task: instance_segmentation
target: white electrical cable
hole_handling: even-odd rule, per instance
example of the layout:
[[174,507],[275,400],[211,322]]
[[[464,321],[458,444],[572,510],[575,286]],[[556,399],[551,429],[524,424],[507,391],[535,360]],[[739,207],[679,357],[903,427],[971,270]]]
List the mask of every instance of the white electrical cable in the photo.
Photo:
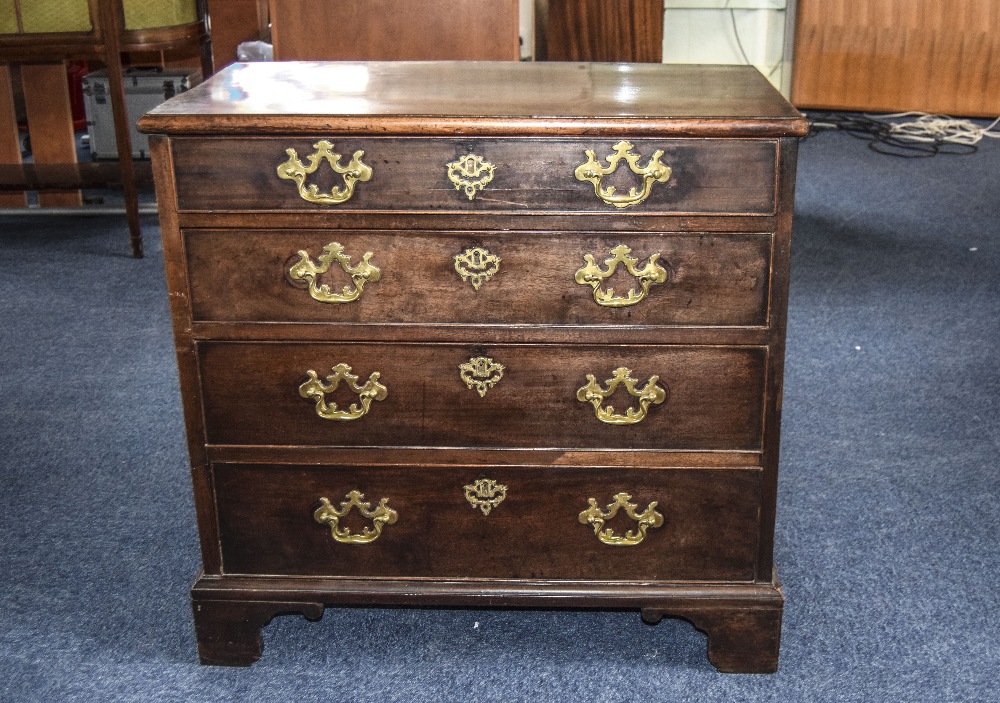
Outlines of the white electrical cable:
[[890,134],[901,140],[931,143],[950,143],[974,146],[985,137],[1000,138],[1000,131],[990,131],[1000,123],[1000,116],[986,127],[981,127],[970,120],[953,118],[945,115],[939,115],[917,112],[906,112],[884,115],[866,115],[871,118],[880,120],[916,117],[915,120],[890,123]]

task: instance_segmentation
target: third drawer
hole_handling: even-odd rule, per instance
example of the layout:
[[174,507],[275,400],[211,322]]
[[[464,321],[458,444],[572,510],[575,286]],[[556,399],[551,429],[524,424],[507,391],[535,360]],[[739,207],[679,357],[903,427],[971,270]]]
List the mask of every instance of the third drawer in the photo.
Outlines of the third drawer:
[[441,447],[669,449],[757,451],[761,450],[767,346],[627,345],[480,345],[413,343],[291,343],[205,342],[198,344],[208,444],[223,445],[269,445]]

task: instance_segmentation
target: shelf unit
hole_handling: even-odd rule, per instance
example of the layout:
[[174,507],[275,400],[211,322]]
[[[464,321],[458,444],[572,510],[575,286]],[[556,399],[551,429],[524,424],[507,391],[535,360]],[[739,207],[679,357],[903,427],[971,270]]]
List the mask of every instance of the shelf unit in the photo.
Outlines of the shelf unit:
[[[99,61],[107,66],[118,153],[117,163],[22,164],[19,151],[0,135],[0,180],[0,193],[15,193],[32,189],[42,193],[87,187],[113,187],[122,189],[133,257],[140,258],[143,252],[138,203],[138,185],[149,180],[149,165],[136,163],[132,156],[123,80],[123,54],[130,52],[163,52],[190,49],[200,50],[203,76],[212,74],[212,61],[204,0],[65,0],[45,5],[48,15],[40,15],[42,4],[24,0],[0,0],[0,64],[21,64],[22,71],[36,72],[45,65],[75,59]],[[16,133],[9,67],[0,65],[0,129],[8,121]]]

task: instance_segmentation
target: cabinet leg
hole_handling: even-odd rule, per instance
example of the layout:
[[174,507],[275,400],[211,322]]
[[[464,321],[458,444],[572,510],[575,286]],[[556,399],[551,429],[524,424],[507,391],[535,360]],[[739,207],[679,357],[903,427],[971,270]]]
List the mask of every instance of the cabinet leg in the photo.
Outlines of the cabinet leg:
[[778,667],[782,611],[781,607],[765,606],[761,607],[715,607],[707,609],[666,609],[646,608],[641,611],[642,620],[649,624],[656,624],[666,615],[674,615],[686,619],[708,635],[708,659],[721,673],[775,673]]
[[758,608],[727,608],[690,612],[683,615],[708,635],[708,658],[718,671],[725,673],[775,673],[778,667],[782,610],[774,607]]
[[311,620],[317,620],[322,617],[323,605],[318,603],[290,603],[263,601],[207,600],[192,600],[200,660],[202,664],[233,666],[249,666],[260,658],[263,650],[262,628],[276,615],[298,613]]

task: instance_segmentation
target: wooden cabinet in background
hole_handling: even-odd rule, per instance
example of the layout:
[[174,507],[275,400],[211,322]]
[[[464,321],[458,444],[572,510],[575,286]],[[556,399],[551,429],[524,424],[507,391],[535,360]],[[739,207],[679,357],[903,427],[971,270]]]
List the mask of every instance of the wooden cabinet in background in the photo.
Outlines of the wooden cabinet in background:
[[269,0],[275,61],[314,60],[520,60],[518,0],[406,0],[339,0],[335,3],[312,0]]
[[798,107],[883,112],[916,111],[971,116],[995,116],[1000,114],[1000,5],[994,0],[953,0],[947,3],[934,0],[798,0],[798,23],[795,48],[792,99]]
[[544,25],[536,41],[537,59],[560,61],[648,62],[659,63],[662,59],[664,8],[663,0],[544,0],[536,5],[538,13],[544,15]]

